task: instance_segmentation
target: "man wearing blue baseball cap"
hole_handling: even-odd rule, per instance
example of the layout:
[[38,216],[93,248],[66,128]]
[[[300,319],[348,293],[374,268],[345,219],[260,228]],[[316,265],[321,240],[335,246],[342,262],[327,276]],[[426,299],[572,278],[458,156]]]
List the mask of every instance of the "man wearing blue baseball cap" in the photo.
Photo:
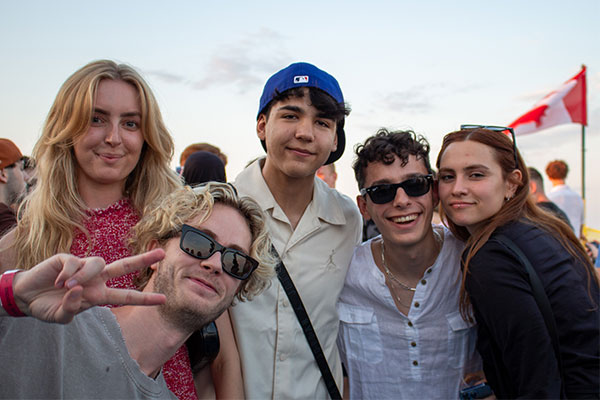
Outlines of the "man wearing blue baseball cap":
[[327,384],[342,384],[342,371],[336,341],[339,323],[336,308],[336,302],[342,288],[354,246],[361,241],[361,215],[351,199],[330,188],[314,175],[320,166],[334,162],[341,157],[345,147],[344,121],[349,112],[338,83],[334,77],[308,63],[294,63],[273,75],[267,82],[260,100],[256,130],[267,155],[248,166],[236,179],[235,184],[240,194],[250,196],[259,204],[265,214],[272,241],[303,303],[331,373],[332,379],[324,379],[294,311],[296,302],[288,297],[280,276],[265,292],[250,303],[239,303],[231,312],[242,364],[246,397],[251,398],[329,398]]

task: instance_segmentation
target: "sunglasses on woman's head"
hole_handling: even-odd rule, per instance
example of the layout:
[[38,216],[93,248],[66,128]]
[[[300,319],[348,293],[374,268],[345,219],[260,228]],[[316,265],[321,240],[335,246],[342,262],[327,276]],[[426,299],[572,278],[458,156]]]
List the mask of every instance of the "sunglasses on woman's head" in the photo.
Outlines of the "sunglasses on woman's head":
[[428,193],[433,182],[433,177],[430,173],[430,175],[417,176],[396,184],[381,184],[372,186],[368,188],[362,188],[359,193],[363,196],[369,195],[374,204],[384,204],[390,202],[395,198],[398,188],[402,188],[409,197],[418,197]]
[[251,274],[259,265],[258,261],[238,250],[225,247],[218,243],[209,235],[199,230],[188,225],[183,225],[180,243],[180,247],[182,251],[191,256],[202,260],[207,259],[217,252],[221,252],[221,262],[223,271],[237,279],[244,280],[248,278]]
[[510,133],[512,139],[514,159],[515,163],[515,169],[518,169],[518,164],[516,142],[515,133],[513,127],[509,127],[486,125],[464,124],[460,126],[460,130],[477,129],[485,129],[490,130],[496,132],[506,133],[506,132]]

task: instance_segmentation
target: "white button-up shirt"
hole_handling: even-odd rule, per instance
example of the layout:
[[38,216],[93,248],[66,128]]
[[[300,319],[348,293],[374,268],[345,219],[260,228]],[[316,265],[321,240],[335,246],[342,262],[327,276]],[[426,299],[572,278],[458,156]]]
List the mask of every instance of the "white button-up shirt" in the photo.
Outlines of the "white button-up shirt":
[[434,264],[426,270],[416,289],[408,315],[402,314],[397,308],[386,284],[384,275],[374,262],[371,246],[372,241],[381,240],[381,235],[356,247],[338,305],[341,322],[338,342],[342,359],[348,374],[351,399],[456,399],[465,373],[481,371],[481,361],[476,349],[476,327],[462,319],[459,310],[459,295],[461,283],[460,257],[464,244],[454,238],[448,230],[444,228],[444,244]]
[[566,185],[558,185],[553,187],[547,197],[559,207],[567,216],[575,233],[576,237],[579,237],[581,233],[581,228],[584,222],[584,205],[581,196]]
[[[265,214],[272,241],[284,263],[301,297],[340,390],[342,383],[342,372],[336,341],[339,324],[336,303],[342,287],[354,247],[360,242],[362,224],[359,210],[349,198],[330,188],[319,179],[315,178],[313,197],[294,231],[286,216],[273,197],[262,175],[259,159],[239,174],[234,183],[240,195],[246,195],[257,201]],[[299,323],[283,288],[276,276],[267,290],[249,302],[239,303],[230,309],[242,364],[246,397],[251,399],[328,398],[328,394],[319,370]]]

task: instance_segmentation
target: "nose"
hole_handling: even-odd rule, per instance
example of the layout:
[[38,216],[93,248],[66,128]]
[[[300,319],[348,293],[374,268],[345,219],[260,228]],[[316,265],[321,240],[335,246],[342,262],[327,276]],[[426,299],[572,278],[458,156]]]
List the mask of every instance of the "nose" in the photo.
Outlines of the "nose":
[[221,252],[217,251],[213,255],[206,259],[201,261],[201,265],[203,268],[216,274],[220,274],[223,272],[222,267],[222,256]]
[[118,123],[111,123],[105,138],[105,142],[110,145],[112,146],[116,146],[120,144],[121,144],[122,140],[120,129],[120,127]]
[[312,121],[308,118],[302,118],[297,125],[296,130],[296,138],[306,141],[310,141],[314,140],[314,126]]
[[451,190],[451,194],[458,197],[461,196],[465,195],[467,192],[467,186],[462,177],[456,177],[453,183],[452,184]]
[[399,187],[400,188],[397,188],[395,196],[393,202],[393,206],[402,208],[406,207],[411,204],[411,197],[407,195],[403,188]]

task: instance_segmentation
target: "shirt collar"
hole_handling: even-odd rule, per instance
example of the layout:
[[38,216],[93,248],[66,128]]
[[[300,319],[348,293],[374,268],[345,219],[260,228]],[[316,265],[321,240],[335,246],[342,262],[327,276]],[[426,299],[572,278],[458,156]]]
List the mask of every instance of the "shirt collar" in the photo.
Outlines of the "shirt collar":
[[[235,182],[235,186],[243,193],[254,199],[260,206],[264,213],[272,209],[272,214],[275,218],[279,214],[283,215],[283,212],[275,200],[266,183],[262,174],[261,165],[264,159],[264,156],[252,163],[237,176]],[[340,195],[333,189],[329,188],[325,182],[315,176],[315,180],[313,190],[313,198],[305,212],[312,212],[318,218],[328,223],[335,225],[342,225],[346,223],[346,219],[342,208],[338,199]]]

